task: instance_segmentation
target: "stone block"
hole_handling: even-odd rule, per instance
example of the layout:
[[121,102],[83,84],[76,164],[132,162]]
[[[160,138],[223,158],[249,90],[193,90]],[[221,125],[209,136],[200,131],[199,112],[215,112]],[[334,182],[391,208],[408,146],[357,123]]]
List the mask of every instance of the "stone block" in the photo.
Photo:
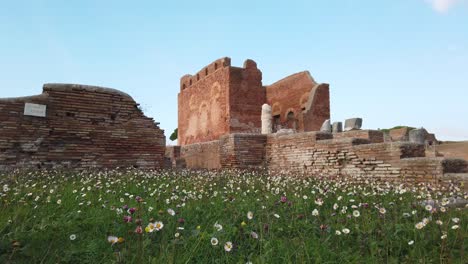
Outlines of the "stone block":
[[332,127],[332,132],[334,133],[338,133],[343,131],[343,129],[342,122],[333,122]]
[[425,144],[425,141],[428,134],[427,130],[423,128],[419,128],[421,129],[415,129],[410,131],[409,134],[409,138],[410,142],[420,144]]
[[345,120],[345,126],[344,131],[358,130],[361,129],[362,125],[362,118],[353,118]]

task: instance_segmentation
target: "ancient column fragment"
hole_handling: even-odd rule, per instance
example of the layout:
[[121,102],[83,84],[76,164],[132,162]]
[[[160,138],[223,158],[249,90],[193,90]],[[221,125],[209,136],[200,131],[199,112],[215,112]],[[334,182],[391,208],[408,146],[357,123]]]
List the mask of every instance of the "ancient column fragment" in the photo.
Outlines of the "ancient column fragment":
[[321,127],[320,131],[323,132],[330,132],[330,133],[332,132],[332,128],[331,123],[329,119],[328,119],[326,120],[325,120]]
[[333,122],[332,127],[332,132],[334,133],[338,133],[343,131],[343,129],[342,122]]
[[262,126],[261,130],[262,134],[268,134],[272,133],[272,110],[271,106],[267,104],[263,104],[262,107],[261,121]]

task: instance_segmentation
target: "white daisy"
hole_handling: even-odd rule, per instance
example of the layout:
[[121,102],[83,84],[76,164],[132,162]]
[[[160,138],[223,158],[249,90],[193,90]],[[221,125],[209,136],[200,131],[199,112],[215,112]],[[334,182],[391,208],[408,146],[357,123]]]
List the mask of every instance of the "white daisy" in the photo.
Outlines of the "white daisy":
[[359,217],[360,216],[360,212],[358,210],[354,210],[356,211],[353,211],[353,216],[355,217]]
[[232,242],[229,241],[225,243],[224,248],[226,252],[230,252],[232,250],[233,246]]
[[247,217],[249,220],[253,219],[253,214],[250,210],[247,214]]

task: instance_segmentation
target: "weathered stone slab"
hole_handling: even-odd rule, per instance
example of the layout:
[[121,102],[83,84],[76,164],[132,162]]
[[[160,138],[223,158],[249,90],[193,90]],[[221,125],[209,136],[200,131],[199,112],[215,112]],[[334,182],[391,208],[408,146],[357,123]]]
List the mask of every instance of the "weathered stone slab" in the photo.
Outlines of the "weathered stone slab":
[[323,132],[330,132],[331,134],[332,130],[332,127],[329,119],[325,120],[321,127],[320,131]]
[[26,116],[45,117],[46,117],[46,105],[37,104],[29,103],[25,103],[24,110],[24,115]]
[[410,131],[409,134],[409,138],[410,142],[416,143],[419,144],[425,144],[425,141],[428,134],[427,130],[423,128],[419,128],[421,129],[415,129]]
[[343,131],[343,127],[342,122],[334,122],[332,125],[332,132],[334,133],[338,133]]
[[361,129],[362,125],[362,118],[353,118],[345,120],[345,126],[344,131],[358,130]]

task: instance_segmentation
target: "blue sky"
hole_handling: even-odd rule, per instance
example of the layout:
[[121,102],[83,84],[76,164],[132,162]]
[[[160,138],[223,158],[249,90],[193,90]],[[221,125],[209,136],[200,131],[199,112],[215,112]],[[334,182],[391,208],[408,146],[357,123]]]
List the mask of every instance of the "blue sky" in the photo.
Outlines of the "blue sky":
[[254,59],[263,73],[263,84],[270,84],[286,76],[302,70],[309,70],[317,82],[330,82],[332,121],[341,121],[350,117],[364,117],[363,127],[376,129],[400,125],[423,126],[443,140],[468,140],[468,0],[403,0],[381,1],[370,0],[276,1],[102,1],[24,1],[2,1],[0,10],[0,97],[16,97],[41,93],[42,83],[53,82],[77,83],[112,87],[128,93],[143,106],[146,114],[154,118],[169,135],[177,125],[177,94],[179,90],[179,78],[186,73],[194,73],[213,60],[226,56],[231,57],[233,66],[241,66],[246,58]]

